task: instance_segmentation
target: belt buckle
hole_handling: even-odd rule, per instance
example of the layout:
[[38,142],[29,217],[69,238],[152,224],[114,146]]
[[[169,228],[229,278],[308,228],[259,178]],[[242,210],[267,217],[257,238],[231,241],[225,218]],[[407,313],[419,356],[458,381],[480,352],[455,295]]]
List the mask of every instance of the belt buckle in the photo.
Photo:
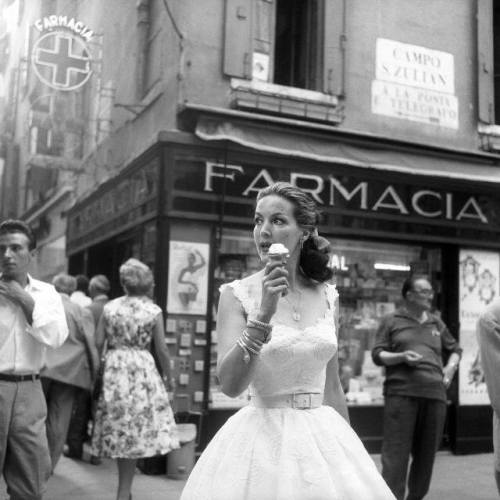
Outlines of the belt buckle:
[[312,408],[312,394],[310,393],[294,393],[292,396],[292,408],[297,409],[308,409]]

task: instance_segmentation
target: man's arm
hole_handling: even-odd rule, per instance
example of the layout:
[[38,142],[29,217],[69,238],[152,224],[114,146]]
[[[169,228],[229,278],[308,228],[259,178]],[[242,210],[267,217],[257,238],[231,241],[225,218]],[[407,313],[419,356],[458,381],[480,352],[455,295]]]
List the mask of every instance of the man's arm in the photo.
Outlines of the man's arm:
[[462,353],[462,349],[456,340],[452,335],[444,323],[440,327],[442,347],[444,351],[451,352],[446,365],[443,368],[443,381],[447,389],[449,387],[458,367]]
[[36,291],[30,294],[34,300],[33,317],[33,323],[27,327],[27,332],[39,342],[49,347],[56,348],[62,345],[68,336],[68,327],[62,301],[60,296],[51,285],[44,284],[44,288]]
[[94,318],[92,312],[88,309],[82,307],[81,329],[84,339],[88,361],[90,366],[92,381],[96,379],[100,362],[96,344]]
[[480,349],[480,357],[485,376],[486,383],[491,403],[496,413],[500,416],[500,307],[495,308],[491,308],[484,312],[480,317],[477,324],[477,336]]

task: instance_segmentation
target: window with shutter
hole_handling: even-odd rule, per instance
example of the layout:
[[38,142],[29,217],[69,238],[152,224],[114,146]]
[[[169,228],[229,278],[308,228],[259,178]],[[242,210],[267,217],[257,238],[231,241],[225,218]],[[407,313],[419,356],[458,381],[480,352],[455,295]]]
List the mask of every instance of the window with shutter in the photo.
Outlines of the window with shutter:
[[492,0],[477,0],[477,30],[478,52],[478,128],[482,142],[482,148],[487,150],[500,151],[500,5]]
[[322,90],[323,48],[323,32],[324,4],[323,0],[277,0],[276,17],[276,28],[274,58],[274,83],[313,90]]
[[338,99],[343,93],[343,14],[344,0],[226,0],[224,73],[232,77],[233,103],[235,107],[282,115],[299,116],[320,121],[337,122],[342,120],[337,111]]

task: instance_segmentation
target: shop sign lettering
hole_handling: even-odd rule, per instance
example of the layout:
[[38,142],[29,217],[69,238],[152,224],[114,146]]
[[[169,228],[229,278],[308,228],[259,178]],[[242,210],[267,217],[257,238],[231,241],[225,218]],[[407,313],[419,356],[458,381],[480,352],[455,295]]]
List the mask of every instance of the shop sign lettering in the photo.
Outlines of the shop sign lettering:
[[33,25],[41,32],[47,30],[52,30],[55,28],[65,28],[77,34],[83,38],[88,42],[90,41],[93,35],[93,31],[82,22],[78,21],[73,18],[68,19],[68,17],[63,15],[51,15],[36,20]]
[[[334,207],[338,206],[374,212],[389,212],[405,216],[416,215],[426,218],[441,219],[459,221],[475,221],[485,224],[490,223],[474,195],[457,200],[454,193],[428,189],[414,189],[409,196],[407,192],[402,193],[403,187],[390,184],[384,186],[382,190],[365,180],[349,187],[337,177],[330,175],[323,177],[319,175],[290,172],[289,182],[308,192],[318,204]],[[214,179],[225,179],[230,182],[236,182],[237,176],[246,175],[245,169],[241,166],[229,164],[225,165],[213,162],[206,162],[204,192],[214,192]],[[255,196],[262,188],[275,182],[267,169],[261,169],[245,186],[239,195],[246,197]]]
[[114,220],[118,217],[127,214],[127,217],[130,221],[143,215],[142,211],[138,213],[135,209],[146,203],[157,195],[158,184],[157,183],[157,170],[156,160],[142,169],[136,172],[131,176],[120,181],[104,194],[81,209],[82,210],[68,221],[71,237],[75,237],[88,231],[93,230],[100,225]]

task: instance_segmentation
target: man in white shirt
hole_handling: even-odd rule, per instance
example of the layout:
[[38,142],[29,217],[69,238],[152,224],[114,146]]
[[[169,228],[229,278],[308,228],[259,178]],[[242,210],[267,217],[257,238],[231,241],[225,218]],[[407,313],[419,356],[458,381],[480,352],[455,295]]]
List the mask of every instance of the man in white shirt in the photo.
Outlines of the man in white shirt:
[[0,224],[0,458],[0,464],[11,500],[41,500],[51,468],[45,425],[46,406],[39,375],[43,362],[46,348],[56,348],[63,344],[68,334],[68,330],[61,298],[52,285],[34,279],[27,273],[36,251],[36,238],[28,225],[18,220],[7,220]]

